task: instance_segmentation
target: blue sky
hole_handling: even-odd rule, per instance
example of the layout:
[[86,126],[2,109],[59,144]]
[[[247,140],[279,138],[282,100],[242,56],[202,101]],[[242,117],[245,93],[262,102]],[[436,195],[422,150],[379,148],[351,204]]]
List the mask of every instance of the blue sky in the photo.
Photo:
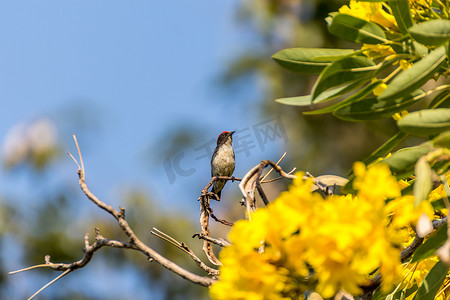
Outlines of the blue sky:
[[[96,184],[97,191],[102,195],[111,196],[111,188],[128,183],[147,185],[159,196],[171,198],[192,185],[192,181],[199,182],[199,175],[209,177],[209,159],[189,161],[199,171],[190,178],[170,184],[160,161],[154,164],[153,173],[143,162],[143,156],[150,155],[149,147],[176,128],[193,126],[199,129],[201,145],[215,137],[223,130],[243,129],[276,116],[260,117],[257,108],[260,97],[256,84],[234,93],[221,91],[217,81],[235,57],[245,51],[250,51],[256,40],[236,20],[237,1],[157,1],[134,1],[125,3],[121,1],[18,1],[0,3],[0,67],[0,97],[4,105],[0,120],[0,138],[4,138],[6,131],[19,122],[43,116],[49,116],[56,120],[60,136],[70,146],[71,133],[76,133],[82,146],[89,179]],[[87,116],[88,124],[70,121],[80,110]],[[246,164],[241,166],[246,168],[253,164],[244,154]],[[195,150],[191,149],[179,149],[187,155]],[[197,191],[190,190],[189,198],[197,195]],[[68,164],[69,170],[58,170],[73,172],[73,165]],[[13,189],[8,182],[2,189]],[[254,164],[262,158],[257,155]],[[74,148],[65,150],[75,152]]]
[[[275,124],[281,120],[278,115],[260,115],[258,108],[262,100],[260,81],[251,80],[241,85],[242,89],[224,91],[218,84],[219,79],[235,57],[244,52],[257,51],[257,39],[235,20],[239,4],[238,0],[220,1],[131,1],[103,0],[43,1],[1,1],[0,6],[0,117],[0,142],[3,142],[8,130],[20,122],[31,122],[37,118],[48,117],[55,122],[60,138],[68,148],[62,150],[77,153],[70,134],[76,133],[83,152],[89,187],[103,200],[117,207],[121,204],[121,190],[135,186],[144,187],[165,210],[175,208],[197,221],[199,215],[197,199],[201,189],[209,180],[209,157],[198,158],[202,153],[195,149],[213,141],[220,132],[226,130],[239,130],[251,147],[248,152],[237,152],[236,177],[263,159],[275,160],[282,154],[287,138],[282,136],[267,140],[265,144],[257,143],[258,123]],[[0,198],[6,197],[33,207],[40,204],[31,201],[42,198],[47,192],[77,185],[76,167],[68,156],[65,160],[52,168],[39,180],[26,172],[0,172]],[[177,149],[174,154],[165,156],[158,153],[151,157],[157,143],[179,128],[198,130],[198,145]],[[28,273],[10,279],[16,297],[30,296],[29,292],[37,289],[43,284],[30,279],[35,275]],[[180,167],[195,171],[188,177],[178,176],[171,181],[163,164],[164,160],[173,161],[178,154],[185,154]],[[7,269],[21,268],[20,256],[8,262]],[[87,201],[79,190],[80,201]],[[19,291],[14,286],[27,286]]]

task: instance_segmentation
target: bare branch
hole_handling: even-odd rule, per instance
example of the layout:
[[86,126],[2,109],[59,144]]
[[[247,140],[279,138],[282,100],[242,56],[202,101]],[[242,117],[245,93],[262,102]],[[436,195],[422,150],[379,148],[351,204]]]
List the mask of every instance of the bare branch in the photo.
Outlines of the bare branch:
[[179,242],[175,239],[167,234],[161,231],[154,227],[151,233],[156,236],[168,242],[186,253],[191,256],[192,259],[196,262],[198,266],[207,272],[208,272],[208,275],[217,276],[219,273],[219,271],[208,266],[196,256],[194,252],[183,242]]
[[[197,275],[190,272],[164,257],[154,250],[146,245],[138,238],[125,219],[125,209],[121,208],[119,212],[109,205],[107,205],[96,197],[88,188],[85,182],[85,176],[83,162],[82,164],[81,152],[79,152],[81,165],[81,169],[78,170],[79,180],[80,187],[87,197],[89,199],[95,204],[112,215],[117,220],[119,225],[122,230],[129,238],[131,242],[122,244],[123,245],[131,245],[133,250],[135,249],[145,254],[148,258],[157,262],[167,269],[192,282],[205,286],[211,285],[213,281],[211,278]],[[74,138],[78,149],[79,149],[78,142]],[[96,243],[100,241],[97,239]]]
[[313,178],[314,182],[314,186],[312,187],[312,191],[319,190],[323,192],[327,195],[334,194],[335,187],[338,186],[344,186],[347,184],[348,180],[345,178],[339,176],[333,175],[324,175],[316,177],[313,176],[309,173],[307,173],[307,177]]
[[[210,182],[208,183],[202,191],[200,196],[198,199],[200,202],[200,224],[203,236],[210,237],[209,220],[210,216],[216,221],[228,226],[232,226],[232,223],[218,218],[214,215],[211,207],[210,206],[210,199],[220,200],[216,194],[212,192],[208,192],[208,190],[216,180],[224,180],[241,181],[241,178],[236,178],[233,176],[216,176],[211,178]],[[221,265],[221,263],[215,255],[213,251],[211,241],[205,237],[202,248],[208,259],[211,263],[217,265]]]
[[85,171],[84,164],[81,153],[79,145],[75,134],[72,135],[77,148],[78,153],[80,160],[81,168],[79,168],[83,173],[84,175]]
[[[94,253],[102,247],[105,246],[119,248],[125,248],[138,250],[134,244],[130,243],[124,242],[116,240],[112,240],[104,238],[100,235],[96,237],[96,241],[91,245],[89,245],[89,235],[87,232],[85,236],[85,245],[84,249],[83,249],[85,253],[84,257],[77,261],[70,263],[54,263],[50,261],[50,257],[48,254],[45,258],[46,263],[51,269],[59,271],[64,271],[69,269],[74,270],[81,268],[85,266],[89,263],[92,258]],[[86,244],[87,240],[87,246]]]
[[264,190],[262,189],[261,184],[258,179],[258,182],[256,183],[256,187],[261,198],[266,206],[270,203],[269,202],[266,195],[265,194]]
[[237,178],[233,176],[214,176],[216,177],[212,177],[210,181],[201,192],[201,194],[199,198],[198,199],[199,202],[202,196],[203,197],[207,196],[211,198],[212,196],[215,200],[219,200],[218,196],[214,193],[212,192],[208,192],[208,190],[216,180],[221,180],[230,181],[228,180],[235,181],[239,181],[243,180],[241,178]]
[[[200,197],[200,224],[203,236],[210,236],[209,221],[210,212],[211,210],[209,202],[209,195],[203,195],[203,191]],[[215,255],[212,249],[211,241],[204,239],[203,247],[202,248],[208,259],[211,263],[217,265],[221,265],[221,263]]]
[[227,226],[233,226],[233,222],[230,222],[224,219],[221,219],[217,217],[213,214],[213,211],[211,207],[209,207],[211,217],[217,222]]
[[227,241],[223,239],[219,239],[213,238],[209,236],[207,236],[202,233],[197,233],[192,236],[193,238],[197,237],[200,239],[206,240],[222,247],[230,246],[232,244]]
[[247,216],[250,220],[250,214],[256,209],[255,196],[254,198],[255,193],[254,192],[258,181],[264,168],[269,165],[283,177],[287,178],[292,179],[296,177],[295,175],[291,175],[287,173],[279,166],[275,163],[271,161],[267,160],[263,160],[260,164],[251,169],[242,179],[239,185],[239,187],[244,197],[245,204],[247,209]]
[[14,271],[8,272],[9,275],[17,274],[18,273],[31,270],[37,268],[42,268],[49,267],[49,265],[45,264],[41,264],[33,266],[32,266],[25,268]]

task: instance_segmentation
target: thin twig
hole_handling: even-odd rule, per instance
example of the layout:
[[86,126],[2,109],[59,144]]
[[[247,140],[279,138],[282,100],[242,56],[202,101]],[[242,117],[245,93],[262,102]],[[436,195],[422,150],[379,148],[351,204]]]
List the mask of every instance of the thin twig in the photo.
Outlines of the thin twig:
[[37,265],[29,267],[14,271],[8,272],[9,275],[11,275],[26,271],[31,270],[36,268],[40,268],[49,267],[49,265],[45,264],[41,264]]
[[79,170],[81,170],[81,168],[79,164],[78,163],[78,162],[73,155],[69,152],[67,152],[68,154],[73,160],[76,164]]
[[180,245],[182,244],[180,243],[168,235],[164,233],[157,229],[158,228],[153,227],[152,231],[150,233],[171,244],[181,250],[187,253],[189,252],[184,248]]
[[80,149],[77,139],[75,134],[74,134],[72,135],[77,148],[78,153],[80,161],[81,167],[82,168],[79,168],[84,174],[85,172],[84,164]]
[[[284,178],[286,177],[280,176],[272,179],[266,180],[261,181],[261,184],[273,182]],[[296,167],[294,167],[291,171],[287,173],[287,174],[291,175],[296,169]]]
[[220,246],[222,247],[226,247],[231,245],[232,244],[223,239],[219,239],[213,238],[209,236],[207,236],[202,233],[197,233],[192,236],[193,238],[197,237],[200,239],[206,240],[210,242]]
[[[273,169],[272,167],[265,175],[260,177],[261,182],[263,182],[268,176],[272,171]],[[278,166],[279,164],[284,158],[287,154],[287,152],[284,152],[284,153],[281,157],[276,163]]]
[[153,228],[152,232],[150,233],[166,241],[175,246],[189,255],[197,264],[197,265],[208,273],[208,275],[217,276],[219,273],[219,271],[208,266],[196,256],[194,252],[183,242],[180,242],[175,239],[169,235],[161,231],[154,227]]
[[62,273],[54,279],[42,287],[30,297],[26,300],[31,300],[36,296],[42,291],[49,286],[54,283],[58,280],[60,279],[71,272],[72,270],[70,269],[68,269]]
[[217,222],[227,226],[233,226],[233,222],[230,222],[224,219],[221,219],[217,217],[212,213],[212,209],[211,208],[210,214],[212,218],[213,219]]

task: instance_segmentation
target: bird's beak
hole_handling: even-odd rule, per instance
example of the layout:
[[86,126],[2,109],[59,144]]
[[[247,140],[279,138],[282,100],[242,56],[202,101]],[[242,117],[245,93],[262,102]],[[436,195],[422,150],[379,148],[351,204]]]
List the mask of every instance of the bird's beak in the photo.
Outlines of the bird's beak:
[[237,131],[231,131],[230,134],[232,135]]

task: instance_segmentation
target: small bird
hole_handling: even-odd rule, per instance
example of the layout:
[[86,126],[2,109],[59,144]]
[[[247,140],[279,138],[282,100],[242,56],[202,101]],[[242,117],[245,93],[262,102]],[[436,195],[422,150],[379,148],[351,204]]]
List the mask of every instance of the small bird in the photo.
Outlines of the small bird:
[[[218,137],[217,141],[217,145],[214,151],[211,161],[211,177],[220,176],[232,176],[235,168],[235,155],[232,146],[232,135],[236,132],[234,131],[229,132],[224,130]],[[221,192],[223,188],[226,183],[226,180],[214,180],[212,191],[220,198]]]

